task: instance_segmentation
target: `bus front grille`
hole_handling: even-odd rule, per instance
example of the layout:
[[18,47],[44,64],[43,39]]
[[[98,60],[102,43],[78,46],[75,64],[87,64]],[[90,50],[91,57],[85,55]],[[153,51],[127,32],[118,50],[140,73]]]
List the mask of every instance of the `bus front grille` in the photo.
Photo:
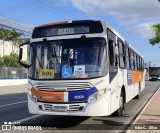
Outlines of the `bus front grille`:
[[[78,105],[80,104],[70,104],[66,106],[67,110],[66,109],[67,112],[76,111],[83,111],[85,106],[84,104]],[[44,105],[39,105],[39,109],[42,110],[46,111],[50,111],[54,112],[53,105],[54,104],[42,104]]]
[[63,92],[68,91],[72,91],[81,90],[85,90],[89,89],[93,87],[94,86],[87,82],[80,82],[82,83],[78,82],[58,82],[52,83],[54,82],[50,83],[52,82],[40,82],[38,83],[37,83],[33,86],[36,88],[41,91],[65,91]]

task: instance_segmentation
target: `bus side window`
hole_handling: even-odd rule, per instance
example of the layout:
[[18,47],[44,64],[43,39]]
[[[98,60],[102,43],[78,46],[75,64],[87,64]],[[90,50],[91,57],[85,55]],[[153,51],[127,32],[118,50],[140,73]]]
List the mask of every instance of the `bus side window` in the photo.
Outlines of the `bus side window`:
[[132,49],[128,48],[128,52],[129,62],[129,68],[127,69],[132,69],[132,68],[131,65],[132,67],[131,55],[131,50]]
[[126,53],[125,46],[123,42],[119,40],[118,42],[119,48],[119,64],[120,68],[125,68],[126,66],[126,54],[125,56]]
[[126,47],[126,68],[129,69],[130,69],[130,52],[128,47]]

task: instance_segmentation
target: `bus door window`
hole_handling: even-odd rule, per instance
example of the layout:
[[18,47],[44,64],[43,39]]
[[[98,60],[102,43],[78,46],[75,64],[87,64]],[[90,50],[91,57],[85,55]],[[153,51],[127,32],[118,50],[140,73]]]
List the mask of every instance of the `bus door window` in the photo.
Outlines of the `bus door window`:
[[114,58],[115,58],[114,55],[114,42],[113,41],[109,41],[109,55],[110,59],[109,57],[110,61],[110,66],[113,67],[114,67],[114,61],[115,63]]
[[116,37],[114,33],[110,30],[108,28],[107,34],[108,32],[107,36],[108,34],[108,39],[109,43],[108,41],[109,49],[108,48],[109,57],[109,61],[110,65],[109,69],[110,77],[110,82],[114,79],[117,74],[118,70],[118,62],[117,55],[115,53],[116,51],[115,50],[119,47],[116,47],[117,43],[116,45]]
[[118,41],[119,47],[119,64],[120,68],[125,68],[126,64],[126,59],[125,52],[126,54],[125,49],[125,47],[121,40]]
[[117,74],[118,70],[118,63],[116,63],[116,58],[118,60],[115,54],[115,43],[114,42],[110,40],[109,43],[109,57],[110,65],[109,70],[110,68],[109,72],[110,70],[110,83],[112,81]]

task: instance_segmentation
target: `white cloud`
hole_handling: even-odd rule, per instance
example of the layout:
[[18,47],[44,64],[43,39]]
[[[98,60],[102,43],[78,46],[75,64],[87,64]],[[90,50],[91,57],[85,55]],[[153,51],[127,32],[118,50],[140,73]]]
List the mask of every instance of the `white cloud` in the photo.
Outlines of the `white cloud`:
[[145,23],[139,24],[128,29],[127,31],[130,33],[136,33],[137,34],[138,33],[141,37],[146,38],[151,38],[155,36],[155,35],[152,29],[152,25],[155,23],[151,22],[149,23]]
[[103,15],[111,15],[118,21],[122,23],[129,23],[133,22],[138,21],[141,19],[160,19],[160,2],[157,1],[159,0],[122,0],[124,1],[118,0],[71,0],[72,4],[77,8],[82,11],[92,16]]

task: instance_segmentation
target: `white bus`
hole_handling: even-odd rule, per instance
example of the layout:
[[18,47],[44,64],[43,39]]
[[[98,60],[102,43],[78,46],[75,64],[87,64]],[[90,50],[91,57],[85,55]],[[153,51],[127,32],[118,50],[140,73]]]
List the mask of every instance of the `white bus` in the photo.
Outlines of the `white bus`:
[[[20,46],[19,60],[21,64],[29,69],[28,78],[28,108],[30,113],[35,114],[58,115],[88,116],[106,116],[114,113],[119,116],[121,115],[124,108],[124,104],[135,98],[139,98],[140,92],[145,88],[144,65],[143,57],[136,51],[111,27],[102,21],[86,20],[77,20],[72,22],[67,21],[42,25],[34,28],[29,44],[25,43]],[[22,59],[23,55],[23,45],[29,45],[29,64],[24,64]]]

